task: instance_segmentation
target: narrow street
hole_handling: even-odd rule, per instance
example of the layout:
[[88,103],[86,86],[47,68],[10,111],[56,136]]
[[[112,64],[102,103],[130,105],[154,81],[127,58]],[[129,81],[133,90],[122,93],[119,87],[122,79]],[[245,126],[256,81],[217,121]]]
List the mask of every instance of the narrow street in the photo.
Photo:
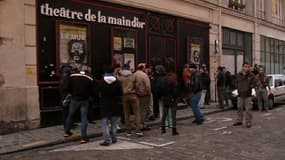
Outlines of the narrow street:
[[284,151],[285,147],[285,129],[284,125],[285,117],[285,109],[284,105],[280,105],[269,113],[263,112],[253,112],[254,119],[252,128],[246,128],[245,126],[233,127],[236,116],[236,111],[232,110],[207,116],[207,121],[202,125],[195,125],[191,123],[193,119],[179,121],[177,127],[180,135],[176,136],[171,136],[171,131],[169,128],[166,134],[161,134],[158,126],[153,127],[151,131],[146,132],[145,136],[141,138],[137,138],[136,136],[126,137],[124,132],[120,134],[118,142],[108,147],[102,147],[98,144],[102,142],[102,137],[91,139],[90,143],[80,145],[79,142],[67,143],[50,147],[7,155],[0,157],[1,160],[11,159],[16,160],[39,160],[43,159],[48,160],[70,160],[74,159],[79,160],[107,160],[111,159],[144,160],[160,159],[167,160],[179,159],[200,160],[285,160],[285,155]]

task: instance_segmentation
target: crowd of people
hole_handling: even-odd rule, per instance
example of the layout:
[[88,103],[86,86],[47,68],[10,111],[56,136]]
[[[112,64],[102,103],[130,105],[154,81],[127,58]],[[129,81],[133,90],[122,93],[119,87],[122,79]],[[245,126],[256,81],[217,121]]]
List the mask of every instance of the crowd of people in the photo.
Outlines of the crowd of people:
[[[62,100],[62,104],[64,107],[64,137],[68,137],[72,136],[71,130],[75,114],[79,109],[81,120],[81,143],[87,143],[89,140],[87,134],[87,129],[89,116],[88,112],[91,104],[95,103],[100,107],[101,127],[104,141],[100,145],[107,146],[117,142],[117,130],[122,122],[126,129],[126,136],[132,136],[133,134],[139,137],[144,136],[144,132],[150,129],[145,122],[149,120],[161,119],[161,134],[166,133],[166,128],[172,128],[172,136],[179,135],[176,124],[176,115],[177,103],[181,101],[188,104],[191,108],[195,118],[192,123],[199,125],[203,124],[205,119],[201,109],[210,103],[210,85],[211,81],[206,64],[200,66],[193,64],[186,64],[181,75],[172,71],[167,71],[163,65],[159,65],[152,67],[143,63],[137,64],[137,69],[134,73],[128,64],[111,66],[105,67],[104,73],[100,80],[95,80],[91,73],[89,67],[76,64],[73,60],[62,66],[61,71],[60,85]],[[251,115],[250,111],[251,107],[249,90],[256,87],[260,89],[257,94],[264,98],[268,81],[264,72],[261,68],[256,76],[249,70],[250,65],[244,62],[242,71],[236,75],[236,82],[232,78],[231,73],[222,67],[218,67],[217,80],[219,107],[223,108],[229,104],[228,99],[228,95],[235,86],[238,90],[239,95],[238,100],[238,120],[233,126],[242,125],[243,115],[243,108],[245,108],[246,116],[246,123],[247,127],[251,127]],[[180,75],[181,81],[178,79]]]

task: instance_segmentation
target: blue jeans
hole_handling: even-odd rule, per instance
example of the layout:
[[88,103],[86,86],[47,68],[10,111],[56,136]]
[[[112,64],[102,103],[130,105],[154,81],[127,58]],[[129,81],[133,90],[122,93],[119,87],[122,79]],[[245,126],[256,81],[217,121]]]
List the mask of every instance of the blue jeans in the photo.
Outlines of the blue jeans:
[[200,110],[199,104],[198,106],[201,96],[201,91],[199,92],[190,94],[189,101],[191,102],[188,104],[191,104],[192,110],[196,121],[200,122],[204,121],[204,117]]
[[[117,117],[113,117],[109,118],[105,117],[101,119],[101,127],[102,129],[104,142],[110,143],[118,141],[117,140],[117,136],[116,138],[117,130],[118,119]],[[109,123],[111,126],[111,132],[110,134]]]
[[71,132],[70,131],[73,122],[73,118],[75,113],[78,108],[80,108],[81,116],[81,137],[83,138],[87,138],[87,133],[88,119],[87,121],[88,109],[89,102],[90,101],[86,100],[81,101],[71,100],[69,111],[69,113],[67,119],[65,123],[65,133]]

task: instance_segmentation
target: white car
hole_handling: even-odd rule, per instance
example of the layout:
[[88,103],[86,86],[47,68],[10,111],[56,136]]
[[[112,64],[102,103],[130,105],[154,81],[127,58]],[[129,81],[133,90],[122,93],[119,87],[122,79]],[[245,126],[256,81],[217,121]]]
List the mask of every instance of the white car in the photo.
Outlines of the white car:
[[[283,101],[284,99],[285,101],[285,75],[281,74],[272,74],[267,76],[270,78],[269,84],[271,89],[271,93],[268,96],[269,108],[272,109],[274,105],[274,103]],[[234,90],[232,93],[231,99],[232,103],[235,108],[237,107],[237,97],[238,95],[237,90]],[[256,92],[255,89],[252,89],[253,103],[255,109],[257,106]],[[269,94],[269,91],[268,92]]]

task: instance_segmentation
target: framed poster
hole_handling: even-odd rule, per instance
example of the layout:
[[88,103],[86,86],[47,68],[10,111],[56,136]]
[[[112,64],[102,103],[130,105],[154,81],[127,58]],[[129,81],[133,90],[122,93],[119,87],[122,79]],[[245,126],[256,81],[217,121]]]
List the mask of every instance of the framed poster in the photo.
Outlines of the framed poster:
[[193,44],[192,42],[191,46],[191,50],[190,63],[196,64],[200,64],[200,44]]
[[57,34],[58,40],[58,49],[57,53],[58,63],[60,67],[64,64],[71,60],[72,60],[79,64],[83,64],[86,65],[88,61],[88,46],[87,48],[88,40],[87,42],[88,38],[87,39],[88,33],[88,27],[87,25],[83,25],[71,23],[58,23],[57,30],[58,28],[58,36]]
[[113,55],[115,56],[113,57],[114,59],[114,63],[116,64],[120,64],[122,67],[124,63],[124,56],[121,54],[117,53]]
[[127,48],[135,48],[135,39],[133,38],[129,38],[125,37],[124,40],[124,47]]
[[122,49],[122,38],[120,37],[114,37],[113,42],[114,40],[114,50],[117,51],[121,51]]
[[125,53],[124,56],[124,64],[128,64],[131,71],[134,72],[135,70],[135,54],[133,53]]

